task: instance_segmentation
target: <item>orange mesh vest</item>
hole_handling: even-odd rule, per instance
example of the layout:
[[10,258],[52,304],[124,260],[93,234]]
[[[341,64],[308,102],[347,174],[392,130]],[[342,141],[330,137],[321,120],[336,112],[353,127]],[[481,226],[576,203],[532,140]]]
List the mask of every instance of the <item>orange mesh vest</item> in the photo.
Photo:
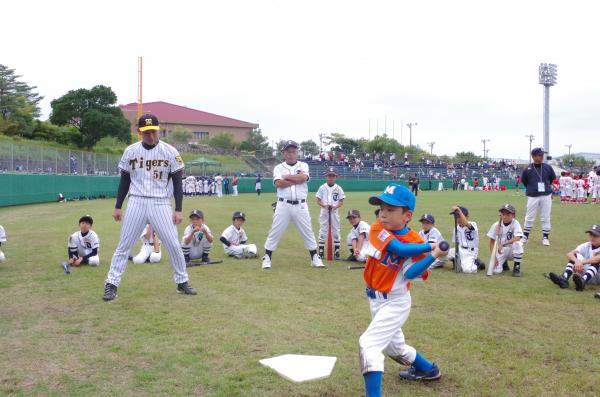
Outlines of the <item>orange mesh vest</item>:
[[[399,273],[408,258],[400,257],[390,252],[385,249],[391,240],[395,238],[403,243],[410,244],[420,244],[425,242],[417,232],[410,228],[407,234],[401,236],[395,235],[390,231],[384,229],[380,222],[376,221],[371,226],[369,234],[369,243],[377,250],[381,252],[380,260],[369,255],[364,272],[364,279],[368,287],[384,293],[390,292]],[[429,253],[423,253],[410,258],[412,262],[416,262],[427,256]],[[428,278],[429,272],[428,270],[421,275],[424,280]],[[408,283],[407,287],[410,288],[410,284]]]

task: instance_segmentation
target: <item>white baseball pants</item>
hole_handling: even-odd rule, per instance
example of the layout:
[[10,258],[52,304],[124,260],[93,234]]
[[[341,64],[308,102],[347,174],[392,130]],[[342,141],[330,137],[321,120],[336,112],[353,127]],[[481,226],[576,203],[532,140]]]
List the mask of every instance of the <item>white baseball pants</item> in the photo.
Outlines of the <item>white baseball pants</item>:
[[[459,248],[461,267],[463,273],[476,273],[478,269],[477,265],[475,262],[478,256],[478,250],[471,250],[468,248]],[[455,248],[450,248],[448,252],[447,259],[455,259]]]
[[[319,219],[320,228],[319,233],[319,243],[324,244],[327,240],[329,221],[329,217],[328,210],[321,208]],[[337,209],[331,212],[332,234],[333,240],[337,246],[341,240],[340,229],[340,217]]]
[[170,200],[146,197],[130,196],[122,223],[120,239],[119,243],[112,258],[110,270],[106,282],[118,286],[127,265],[128,254],[148,222],[152,225],[159,239],[168,251],[174,275],[174,280],[177,284],[189,281],[184,257],[178,241],[178,234],[176,226],[171,219],[173,213]]
[[[91,266],[98,266],[100,263],[99,255],[94,255],[96,256],[89,257],[88,260],[88,264]],[[81,258],[86,255],[85,251],[77,247],[78,251],[78,257]]]
[[365,373],[375,371],[384,372],[384,353],[399,363],[410,365],[416,359],[416,351],[413,347],[406,344],[404,335],[401,328],[408,318],[411,306],[411,296],[409,292],[396,294],[392,293],[387,295],[387,300],[380,292],[375,292],[376,298],[369,298],[370,308],[372,319],[367,329],[359,338],[359,355],[361,371]]
[[0,263],[5,261],[6,257],[4,253],[0,250]]
[[542,231],[545,233],[549,233],[551,229],[551,218],[550,220],[552,202],[551,195],[543,195],[545,196],[532,197],[528,197],[526,213],[524,225],[524,231],[529,232],[533,225],[538,212],[539,210],[541,213],[541,221]]
[[[186,254],[189,252],[190,259],[197,259],[201,258],[204,253],[208,254],[213,244],[209,242],[205,237],[200,240],[199,244],[195,245],[193,243],[196,237],[194,237],[189,244],[185,244],[182,237],[181,245],[183,253]],[[194,233],[200,233],[199,231]]]
[[523,244],[521,241],[516,241],[510,245],[503,248],[500,252],[496,251],[496,265],[493,270],[494,274],[503,273],[502,264],[509,260],[515,260],[520,262],[524,253]]
[[238,196],[238,189],[237,185],[233,185],[232,188],[233,193],[231,194],[234,196]]
[[275,251],[279,243],[281,237],[288,227],[290,220],[293,222],[303,238],[305,248],[309,250],[317,250],[317,243],[312,230],[311,219],[307,203],[291,204],[284,201],[277,201],[276,209],[273,215],[273,221],[265,245],[265,250]]
[[216,191],[217,197],[221,197],[223,196],[222,189],[222,185],[217,185],[216,187]]
[[161,255],[162,257],[160,250],[158,253],[154,252],[154,246],[146,244],[142,244],[140,251],[137,255],[133,257],[133,264],[140,264],[144,263],[149,259],[151,263],[157,263],[161,261]]
[[[358,256],[355,256],[356,260],[360,262],[366,262],[367,258],[367,253],[366,248],[368,244],[368,240],[365,240],[365,241],[361,250]],[[353,235],[348,233],[346,241],[350,254],[354,254],[353,245],[352,247],[353,239]]]
[[246,244],[234,246],[232,245],[228,247],[224,245],[224,251],[226,255],[232,256],[239,259],[248,258],[253,258],[257,256],[257,246],[254,244]]
[[592,198],[597,199],[599,199],[600,197],[600,185],[596,185],[596,183],[592,188]]

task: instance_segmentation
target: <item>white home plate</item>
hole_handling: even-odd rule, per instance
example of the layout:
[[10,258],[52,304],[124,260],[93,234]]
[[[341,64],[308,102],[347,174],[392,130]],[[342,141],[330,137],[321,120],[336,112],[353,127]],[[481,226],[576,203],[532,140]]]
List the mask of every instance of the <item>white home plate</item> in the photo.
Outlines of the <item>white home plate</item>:
[[274,370],[283,377],[294,382],[299,382],[322,379],[330,376],[335,364],[337,358],[329,356],[319,356],[303,355],[288,354],[280,356],[259,360],[261,364]]

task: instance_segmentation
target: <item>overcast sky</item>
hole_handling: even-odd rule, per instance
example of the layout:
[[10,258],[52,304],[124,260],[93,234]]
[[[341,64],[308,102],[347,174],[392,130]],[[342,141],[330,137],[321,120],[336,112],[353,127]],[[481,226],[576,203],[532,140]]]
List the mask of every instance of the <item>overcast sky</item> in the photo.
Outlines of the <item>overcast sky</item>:
[[0,63],[16,69],[30,85],[36,85],[45,98],[42,104],[44,118],[50,114],[50,101],[73,89],[103,84],[113,88],[121,104],[137,101],[137,56],[144,56],[144,101],[166,101],[259,124],[270,140],[317,138],[318,133],[340,132],[353,137],[368,137],[370,120],[371,136],[385,132],[408,144],[407,122],[419,123],[413,130],[413,143],[425,148],[433,140],[435,154],[450,154],[467,149],[482,155],[482,139],[489,139],[490,157],[524,158],[530,144],[524,134],[535,134],[534,146],[542,144],[543,87],[537,83],[539,62],[558,63],[558,84],[551,89],[550,152],[556,156],[567,152],[566,144],[573,144],[572,152],[600,152],[600,79],[594,75],[600,68],[600,3],[596,1],[483,1],[324,1],[227,1],[44,1],[10,0],[3,3],[0,30]]

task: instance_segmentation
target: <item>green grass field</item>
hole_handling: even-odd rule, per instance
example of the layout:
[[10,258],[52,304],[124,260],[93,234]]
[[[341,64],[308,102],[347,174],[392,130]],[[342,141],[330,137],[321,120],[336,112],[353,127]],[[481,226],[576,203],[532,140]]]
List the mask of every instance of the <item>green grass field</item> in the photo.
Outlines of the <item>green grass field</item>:
[[[262,272],[259,260],[238,261],[225,258],[220,244],[215,244],[211,257],[225,260],[223,264],[189,268],[191,284],[200,291],[197,297],[177,295],[165,249],[162,264],[129,265],[114,302],[102,302],[103,285],[121,227],[111,219],[114,200],[93,201],[0,208],[0,223],[6,228],[9,241],[2,247],[9,259],[0,266],[0,395],[89,396],[96,395],[147,396],[363,396],[363,382],[358,367],[358,337],[368,325],[370,317],[360,270],[346,270],[347,262],[331,263],[326,270],[313,269],[296,229],[291,226],[273,257],[273,269]],[[401,382],[397,376],[399,365],[387,358],[383,387],[384,395],[529,396],[591,396],[600,394],[600,302],[592,297],[598,286],[581,291],[559,289],[541,275],[546,271],[562,271],[566,260],[565,253],[587,239],[584,232],[591,223],[600,222],[600,206],[564,206],[554,203],[552,247],[542,247],[539,221],[526,248],[522,278],[516,279],[507,274],[487,278],[482,272],[475,275],[457,274],[448,269],[435,270],[427,283],[413,283],[413,311],[404,328],[408,343],[441,367],[443,378],[430,384]],[[508,201],[518,208],[518,218],[522,224],[526,198],[509,192],[424,192],[418,197],[416,215],[431,211],[446,239],[451,237],[452,218],[448,214],[450,206],[457,203],[467,206],[480,227],[480,257],[487,262],[490,256],[484,235],[497,216],[497,207]],[[217,236],[230,222],[231,213],[238,208],[247,212],[246,231],[261,251],[271,220],[273,195],[185,199],[184,213],[198,207],[206,213],[206,222]],[[293,384],[258,364],[259,359],[287,353],[334,355],[339,358],[331,378],[310,383]],[[101,238],[101,264],[99,268],[80,267],[65,275],[59,263],[65,258],[67,235],[76,230],[78,217],[89,212],[95,218],[94,228]],[[350,193],[343,209],[359,208],[370,223],[374,208],[367,204],[368,193]],[[317,205],[311,202],[314,228],[317,232]],[[344,238],[350,227],[344,221],[342,232]]]

